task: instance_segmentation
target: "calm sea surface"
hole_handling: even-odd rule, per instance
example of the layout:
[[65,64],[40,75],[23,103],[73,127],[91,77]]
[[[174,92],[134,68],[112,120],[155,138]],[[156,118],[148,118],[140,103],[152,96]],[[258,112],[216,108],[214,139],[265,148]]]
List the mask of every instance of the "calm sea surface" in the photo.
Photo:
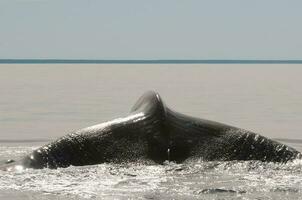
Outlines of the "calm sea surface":
[[[150,64],[0,64],[0,161],[11,158],[18,158],[49,141],[75,130],[126,115],[139,96],[149,89],[159,92],[166,104],[179,112],[244,128],[278,140],[302,151],[302,64]],[[201,162],[182,164],[168,163],[162,166],[154,165],[131,164],[119,165],[106,164],[53,170],[46,169],[17,172],[0,172],[0,199],[83,199],[87,198],[106,199],[138,199],[272,199],[302,199],[302,161],[297,160],[291,163],[283,164],[252,162]]]

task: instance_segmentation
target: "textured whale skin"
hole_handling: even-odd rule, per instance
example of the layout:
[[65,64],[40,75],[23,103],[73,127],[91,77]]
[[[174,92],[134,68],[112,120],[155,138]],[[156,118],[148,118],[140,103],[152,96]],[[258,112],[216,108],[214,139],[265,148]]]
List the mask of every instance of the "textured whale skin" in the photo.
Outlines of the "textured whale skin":
[[161,163],[167,160],[178,162],[182,162],[190,158],[195,158],[207,161],[219,160],[223,161],[232,160],[254,160],[278,162],[286,162],[301,156],[300,152],[290,147],[252,132],[217,122],[197,118],[184,115],[176,112],[165,106],[158,93],[151,91],[144,94],[136,103],[128,116],[99,124],[76,131],[37,149],[19,161],[8,165],[20,165],[25,168],[50,168],[67,167],[71,165],[77,166],[97,164],[107,162],[133,162],[146,159]]

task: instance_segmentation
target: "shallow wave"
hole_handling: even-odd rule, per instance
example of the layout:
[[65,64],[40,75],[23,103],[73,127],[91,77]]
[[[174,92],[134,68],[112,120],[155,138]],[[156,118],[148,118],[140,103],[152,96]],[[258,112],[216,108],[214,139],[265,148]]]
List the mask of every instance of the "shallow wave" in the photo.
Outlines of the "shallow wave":
[[[57,199],[59,197],[66,199],[80,198],[121,199],[131,198],[152,199],[215,199],[217,198],[228,199],[300,199],[302,192],[302,179],[301,175],[302,167],[302,160],[296,160],[286,163],[269,163],[257,161],[204,162],[200,160],[192,160],[182,164],[178,164],[171,162],[167,162],[162,165],[156,165],[151,163],[105,164],[78,167],[60,168],[56,170],[46,169],[36,170],[30,169],[18,171],[0,171],[0,191],[23,195],[30,192],[28,199],[34,194],[37,199],[43,196],[43,199]],[[22,147],[10,146],[5,147],[0,147],[0,160],[9,156],[18,157],[36,148],[32,146]],[[8,193],[8,199],[11,197]],[[46,198],[45,195],[51,195]]]
[[150,165],[135,163],[119,165],[115,164],[104,164],[89,166],[63,168],[55,170],[46,169],[38,170],[29,169],[27,170],[11,172],[0,172],[0,190],[31,191],[38,192],[42,194],[53,194],[65,196],[77,196],[83,198],[91,198],[95,197],[110,198],[124,198],[129,197],[136,198],[140,197],[147,198],[198,198],[202,197],[208,199],[219,197],[230,198],[248,198],[252,199],[263,196],[273,197],[283,199],[291,199],[301,195],[302,180],[300,175],[302,167],[302,160],[296,160],[286,164],[266,163],[255,161],[240,162],[236,161],[228,162],[209,162],[195,161],[194,163],[178,164],[168,162],[163,165]]

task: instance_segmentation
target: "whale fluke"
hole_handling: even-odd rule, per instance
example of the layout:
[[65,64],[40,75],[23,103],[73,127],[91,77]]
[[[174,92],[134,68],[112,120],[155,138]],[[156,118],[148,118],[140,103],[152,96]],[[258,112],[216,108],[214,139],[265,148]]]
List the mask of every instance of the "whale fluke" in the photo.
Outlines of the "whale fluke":
[[302,156],[299,151],[255,133],[221,123],[188,116],[176,112],[167,107],[162,100],[158,93],[150,91],[144,94],[136,103],[128,116],[99,124],[76,131],[37,149],[17,163],[27,168],[51,168],[97,164],[107,162],[133,162],[144,159],[162,163],[166,160],[178,162],[182,162],[190,158],[196,158],[207,161],[218,160],[224,161],[231,160],[254,160],[280,162],[285,162]]

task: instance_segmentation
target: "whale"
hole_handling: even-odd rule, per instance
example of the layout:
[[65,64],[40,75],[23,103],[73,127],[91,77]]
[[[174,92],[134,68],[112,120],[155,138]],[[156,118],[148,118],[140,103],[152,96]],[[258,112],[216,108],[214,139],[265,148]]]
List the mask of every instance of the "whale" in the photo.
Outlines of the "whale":
[[297,158],[301,158],[301,153],[293,148],[253,132],[225,124],[200,118],[188,116],[177,112],[166,106],[159,94],[153,91],[148,91],[141,96],[132,108],[129,115],[72,132],[33,151],[18,161],[10,160],[6,163],[5,169],[12,169],[13,167],[32,168],[38,169],[45,168],[62,168],[70,166],[75,166],[92,165],[111,162],[116,163],[135,162],[143,160],[148,160],[160,164],[169,161],[180,163],[190,160],[195,159],[206,161],[257,160],[265,162],[286,162]]

